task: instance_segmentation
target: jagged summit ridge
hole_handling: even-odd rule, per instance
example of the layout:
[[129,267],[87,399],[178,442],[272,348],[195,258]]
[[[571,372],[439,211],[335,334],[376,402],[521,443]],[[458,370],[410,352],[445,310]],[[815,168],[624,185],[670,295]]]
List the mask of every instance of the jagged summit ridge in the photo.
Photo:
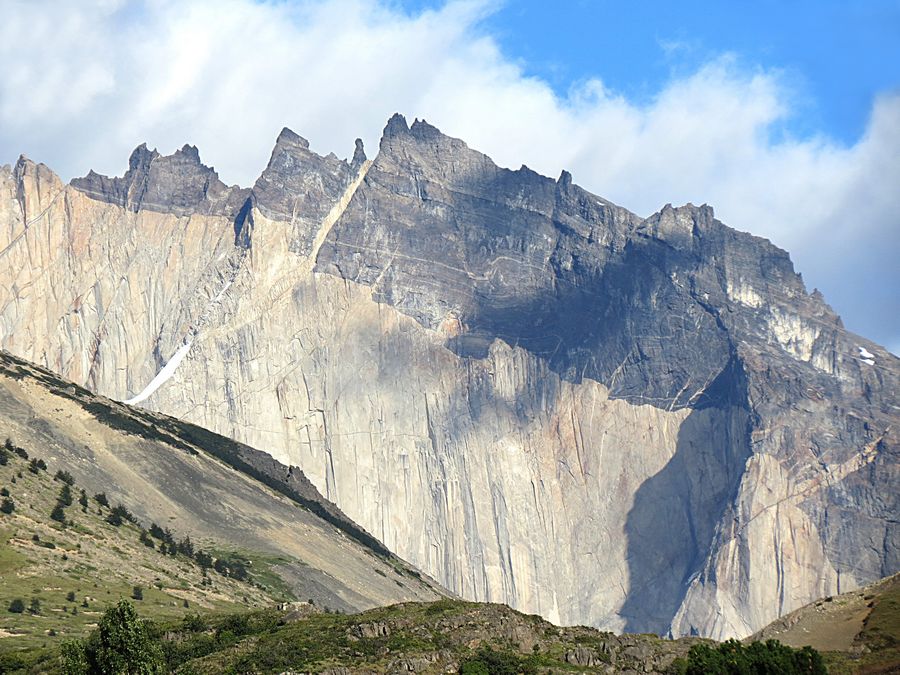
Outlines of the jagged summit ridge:
[[163,156],[155,149],[150,151],[145,143],[138,146],[130,156],[128,169],[123,177],[110,178],[91,171],[84,178],[76,178],[71,181],[72,186],[94,198],[120,206],[134,212],[145,209],[178,215],[189,215],[196,212],[223,215],[231,214],[246,199],[247,190],[226,186],[219,178],[214,169],[203,164],[196,146],[186,144],[171,155]]

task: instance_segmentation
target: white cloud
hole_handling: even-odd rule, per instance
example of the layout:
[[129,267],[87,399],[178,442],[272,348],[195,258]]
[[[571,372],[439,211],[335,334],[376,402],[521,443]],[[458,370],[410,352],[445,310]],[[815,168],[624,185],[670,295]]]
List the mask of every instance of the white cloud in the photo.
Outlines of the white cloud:
[[526,165],[553,176],[568,167],[580,185],[645,215],[667,202],[709,202],[727,224],[764,236],[789,249],[810,286],[819,286],[852,329],[894,347],[900,343],[900,226],[900,94],[886,95],[876,101],[866,135],[850,148],[826,138],[772,140],[773,130],[792,112],[792,93],[774,71],[749,71],[725,55],[686,77],[671,80],[651,102],[635,103],[605,88],[600,80],[588,81],[561,98],[543,81],[525,76],[478,24],[491,6],[487,1],[454,2],[439,10],[410,16],[389,3],[342,0],[255,3],[248,0],[40,1],[10,0],[0,29],[0,158],[10,162],[21,152],[50,165],[66,179],[93,169],[114,175],[123,172],[131,149],[143,140],[167,153],[186,142],[197,144],[205,161],[216,166],[225,181],[250,185],[266,162],[275,136],[285,124],[310,139],[314,150],[348,156],[358,135],[373,155],[385,120],[395,111],[424,118],[509,166]]

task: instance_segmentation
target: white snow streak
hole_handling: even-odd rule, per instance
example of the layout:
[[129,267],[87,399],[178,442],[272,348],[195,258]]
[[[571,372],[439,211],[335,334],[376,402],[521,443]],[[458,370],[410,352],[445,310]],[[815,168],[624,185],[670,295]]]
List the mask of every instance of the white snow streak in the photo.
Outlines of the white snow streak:
[[873,360],[876,356],[870,352],[866,349],[864,347],[858,346],[859,354],[860,358],[864,360]]
[[169,360],[145,388],[137,395],[123,402],[131,406],[147,399],[161,386],[172,377],[178,367],[191,348],[193,341],[186,341],[172,356]]

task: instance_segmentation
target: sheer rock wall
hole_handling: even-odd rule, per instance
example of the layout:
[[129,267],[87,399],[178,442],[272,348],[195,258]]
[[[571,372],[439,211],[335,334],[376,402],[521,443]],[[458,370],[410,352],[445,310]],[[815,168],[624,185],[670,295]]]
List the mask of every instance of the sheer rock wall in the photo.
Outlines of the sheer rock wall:
[[[0,172],[0,345],[113,398],[138,394],[182,344],[193,345],[173,376],[143,404],[272,452],[279,461],[300,466],[322,493],[394,551],[466,598],[503,602],[565,624],[586,623],[610,629],[722,637],[747,634],[817,597],[850,589],[900,569],[898,549],[898,360],[880,347],[846,331],[818,293],[808,294],[784,251],[719,223],[709,206],[666,207],[645,220],[576,186],[565,171],[556,182],[526,169],[510,171],[427,124],[391,118],[374,161],[367,160],[359,143],[351,162],[315,155],[301,137],[283,130],[267,168],[251,191],[221,186],[189,147],[169,159],[140,149],[126,180],[92,176],[64,186],[47,168],[24,159]],[[173,208],[135,196],[139,185],[143,195],[172,195]]]

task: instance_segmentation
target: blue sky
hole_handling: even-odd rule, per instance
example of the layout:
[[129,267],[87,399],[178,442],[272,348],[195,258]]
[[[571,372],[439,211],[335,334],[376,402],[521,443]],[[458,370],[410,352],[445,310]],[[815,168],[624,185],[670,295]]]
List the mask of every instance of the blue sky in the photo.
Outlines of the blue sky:
[[[900,0],[724,0],[715,2],[646,0],[573,0],[558,2],[535,0],[508,0],[498,3],[482,25],[508,55],[518,61],[526,74],[541,77],[563,95],[573,84],[597,76],[611,88],[635,100],[654,96],[672,76],[690,72],[718,54],[732,53],[749,68],[760,66],[777,69],[790,85],[799,105],[785,127],[788,133],[803,135],[823,133],[850,144],[862,135],[876,94],[900,87]],[[401,5],[412,12],[443,5],[435,0],[405,0]]]
[[65,180],[91,171],[121,176],[132,148],[143,142],[166,153],[191,142],[228,184],[251,185],[265,165],[278,131],[286,125],[305,137],[316,152],[349,156],[359,136],[373,156],[386,120],[395,112],[425,119],[509,167],[524,165],[554,178],[565,168],[585,188],[646,217],[665,204],[710,203],[725,224],[766,237],[788,251],[810,290],[819,288],[850,329],[900,353],[900,30],[900,0],[775,0],[700,2],[462,0],[7,0],[0,29],[0,164],[14,162],[20,153],[47,164]]
[[651,97],[674,72],[689,72],[718,53],[733,52],[749,67],[759,65],[782,70],[784,77],[806,100],[787,125],[790,132],[805,135],[823,132],[848,143],[862,135],[876,94],[900,86],[900,3],[895,0],[814,0],[773,0],[701,2],[616,2],[600,0],[555,3],[532,0],[510,0],[485,23],[506,52],[521,60],[525,71],[545,79],[561,91],[582,79],[598,76],[612,88],[632,98]]

